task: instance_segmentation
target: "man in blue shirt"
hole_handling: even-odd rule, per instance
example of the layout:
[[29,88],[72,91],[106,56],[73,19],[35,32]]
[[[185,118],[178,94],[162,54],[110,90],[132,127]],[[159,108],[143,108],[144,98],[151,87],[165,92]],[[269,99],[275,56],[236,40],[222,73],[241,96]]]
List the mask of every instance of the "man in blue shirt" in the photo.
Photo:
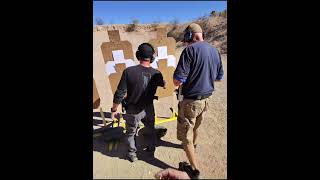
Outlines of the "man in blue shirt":
[[211,45],[203,40],[203,33],[201,28],[198,24],[192,23],[185,29],[184,42],[187,46],[183,51],[181,55],[177,66],[173,76],[173,81],[176,86],[181,86],[182,90],[183,100],[180,100],[178,107],[177,138],[181,141],[188,158],[194,174],[200,174],[196,160],[194,151],[198,134],[198,128],[204,119],[206,111],[208,110],[208,101],[214,90],[214,81],[221,81],[223,77],[223,70],[220,53]]

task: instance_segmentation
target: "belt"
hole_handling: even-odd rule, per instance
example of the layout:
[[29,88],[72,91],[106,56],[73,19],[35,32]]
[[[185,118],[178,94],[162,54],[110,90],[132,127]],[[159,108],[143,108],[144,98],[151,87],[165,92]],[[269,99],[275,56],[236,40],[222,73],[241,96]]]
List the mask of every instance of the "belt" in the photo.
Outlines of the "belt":
[[213,94],[209,93],[211,94],[203,95],[193,96],[183,97],[187,99],[200,100],[205,99],[211,96]]

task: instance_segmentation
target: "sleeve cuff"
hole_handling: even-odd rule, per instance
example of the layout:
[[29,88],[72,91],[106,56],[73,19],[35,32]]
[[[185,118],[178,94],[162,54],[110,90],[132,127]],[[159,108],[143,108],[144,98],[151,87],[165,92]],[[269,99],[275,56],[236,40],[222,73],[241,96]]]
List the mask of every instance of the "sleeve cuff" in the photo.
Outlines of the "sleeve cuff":
[[216,80],[218,80],[218,81],[223,79],[223,76],[219,77],[217,77]]
[[118,104],[122,103],[121,102],[121,100],[117,99],[115,99],[114,98],[113,103]]
[[174,75],[174,79],[175,79],[183,83],[185,83],[185,82],[187,78],[183,78],[179,77],[176,75]]

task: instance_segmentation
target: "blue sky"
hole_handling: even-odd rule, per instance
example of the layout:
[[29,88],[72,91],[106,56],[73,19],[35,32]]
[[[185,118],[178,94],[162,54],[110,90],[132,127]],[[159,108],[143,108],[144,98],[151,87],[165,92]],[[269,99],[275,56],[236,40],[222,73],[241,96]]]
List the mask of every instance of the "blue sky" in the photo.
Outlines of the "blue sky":
[[210,13],[213,10],[217,11],[221,11],[227,8],[227,1],[130,1],[93,1],[93,17],[94,25],[97,17],[101,18],[105,24],[128,24],[132,22],[132,19],[138,19],[140,23],[152,23],[156,21],[164,23],[177,19],[180,23],[184,23]]

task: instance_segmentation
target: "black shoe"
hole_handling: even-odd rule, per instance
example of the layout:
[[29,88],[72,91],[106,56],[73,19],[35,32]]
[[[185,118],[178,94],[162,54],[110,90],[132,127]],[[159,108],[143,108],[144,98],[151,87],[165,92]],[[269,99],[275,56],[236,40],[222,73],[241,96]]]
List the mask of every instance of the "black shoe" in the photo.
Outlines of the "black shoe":
[[185,171],[191,179],[199,179],[200,175],[200,174],[199,170],[193,170],[191,166],[192,165],[190,165],[186,162],[180,162],[179,165],[179,170],[181,171]]
[[128,154],[127,156],[131,162],[134,162],[138,160],[137,156],[135,155],[130,155]]

